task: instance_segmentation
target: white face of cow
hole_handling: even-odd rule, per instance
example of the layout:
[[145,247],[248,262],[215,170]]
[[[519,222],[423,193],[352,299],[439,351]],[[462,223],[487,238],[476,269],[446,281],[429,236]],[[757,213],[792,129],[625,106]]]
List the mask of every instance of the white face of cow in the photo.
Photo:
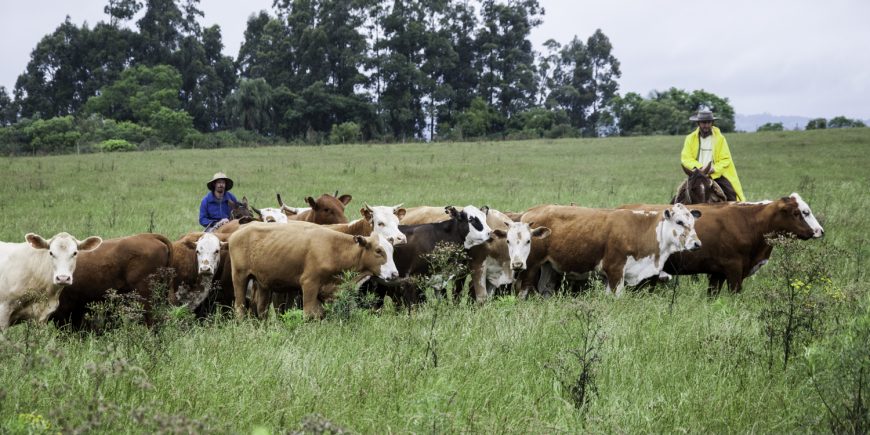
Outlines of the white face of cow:
[[464,207],[462,211],[467,215],[469,223],[469,232],[465,239],[464,246],[467,249],[480,244],[484,243],[490,239],[492,231],[490,227],[488,226],[485,213],[475,206],[471,205]]
[[28,243],[35,249],[47,250],[51,259],[52,277],[52,283],[56,285],[71,285],[73,281],[73,275],[76,265],[76,258],[79,251],[89,251],[97,248],[102,243],[102,239],[95,236],[87,238],[83,241],[79,241],[67,233],[63,232],[56,235],[47,241],[39,235],[32,233],[27,234],[25,238]]
[[407,243],[407,238],[399,229],[400,214],[404,217],[405,209],[401,208],[401,204],[393,207],[385,206],[370,206],[366,204],[360,211],[364,218],[370,222],[375,232],[384,237],[387,241],[393,245],[399,245]]
[[492,233],[494,237],[505,238],[508,248],[509,259],[511,268],[515,274],[526,269],[526,262],[531,250],[531,238],[547,238],[550,234],[550,229],[546,227],[539,227],[532,230],[528,223],[520,222],[505,222],[508,226],[508,231],[496,230]]
[[683,204],[678,203],[663,212],[663,217],[657,226],[656,232],[661,253],[670,253],[688,250],[693,251],[701,248],[701,243],[695,231],[694,226],[695,219],[701,216],[700,211],[696,210],[689,211]]
[[386,280],[394,279],[398,277],[398,272],[397,267],[394,261],[393,254],[394,250],[393,245],[389,240],[382,235],[378,234],[379,242],[386,255],[387,262],[381,266],[379,277]]
[[802,217],[806,223],[813,231],[813,238],[821,238],[824,234],[824,230],[815,217],[807,203],[802,199],[798,193],[793,193],[789,196],[796,200]]
[[214,275],[220,262],[220,254],[221,248],[226,246],[226,242],[221,242],[215,234],[211,233],[205,233],[196,241],[196,252],[198,267],[198,275]]

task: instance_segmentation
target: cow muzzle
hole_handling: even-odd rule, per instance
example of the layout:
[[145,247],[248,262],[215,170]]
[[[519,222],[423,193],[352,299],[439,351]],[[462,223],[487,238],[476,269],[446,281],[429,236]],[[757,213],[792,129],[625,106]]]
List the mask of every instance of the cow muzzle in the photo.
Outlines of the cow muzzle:
[[821,238],[823,237],[825,232],[823,232],[825,231],[821,228],[814,230],[813,238]]
[[701,242],[696,240],[691,243],[689,247],[689,251],[696,251],[700,249],[702,245],[701,246]]
[[513,271],[518,272],[524,270],[525,270],[526,266],[524,262],[514,261],[511,263],[511,267]]
[[209,265],[200,265],[199,270],[199,274],[202,275],[213,275],[214,273],[213,268]]
[[390,244],[394,246],[401,245],[403,245],[407,243],[407,239],[405,235],[403,234],[397,237],[392,237],[392,236],[387,239]]
[[56,275],[54,278],[54,283],[57,285],[71,285],[72,283],[72,276],[70,275]]

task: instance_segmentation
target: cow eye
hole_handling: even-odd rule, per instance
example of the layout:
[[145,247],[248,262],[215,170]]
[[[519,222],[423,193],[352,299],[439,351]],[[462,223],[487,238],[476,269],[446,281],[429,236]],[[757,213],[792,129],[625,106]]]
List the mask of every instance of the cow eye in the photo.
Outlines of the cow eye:
[[803,215],[805,216],[809,216],[811,214],[807,211],[803,211]]
[[54,253],[50,251],[49,252],[49,253],[51,257],[55,257]]
[[378,226],[382,227],[386,225],[385,224],[381,222],[380,223],[379,221]]
[[75,253],[74,251],[72,255],[73,257],[77,256],[77,251]]
[[684,226],[684,222],[680,220],[681,221],[677,221],[677,224],[680,226]]

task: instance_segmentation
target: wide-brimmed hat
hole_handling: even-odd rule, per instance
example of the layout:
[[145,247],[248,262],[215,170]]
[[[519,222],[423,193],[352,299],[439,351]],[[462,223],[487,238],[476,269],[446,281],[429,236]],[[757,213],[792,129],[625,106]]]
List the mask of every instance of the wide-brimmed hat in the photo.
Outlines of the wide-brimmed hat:
[[208,189],[213,192],[215,182],[220,179],[224,179],[226,186],[225,190],[228,191],[232,189],[233,185],[233,180],[228,177],[222,172],[217,172],[207,184]]
[[704,121],[711,121],[719,119],[718,117],[715,117],[710,109],[700,109],[698,112],[690,117],[689,120],[693,122]]

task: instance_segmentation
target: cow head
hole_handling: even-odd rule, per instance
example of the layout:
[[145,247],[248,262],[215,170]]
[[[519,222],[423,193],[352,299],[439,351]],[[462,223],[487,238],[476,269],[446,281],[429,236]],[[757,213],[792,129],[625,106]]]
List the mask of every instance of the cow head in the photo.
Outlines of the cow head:
[[384,206],[370,206],[364,202],[364,207],[360,209],[360,213],[366,221],[370,223],[375,232],[381,235],[393,245],[399,245],[407,243],[407,238],[398,228],[400,219],[404,216],[406,211],[400,204],[392,207]]
[[474,246],[487,242],[491,237],[492,230],[486,222],[486,214],[474,206],[470,205],[463,208],[461,212],[450,206],[445,207],[445,212],[451,216],[451,218],[459,221],[468,225],[468,232],[465,239],[464,244],[465,249],[469,249]]
[[513,222],[504,222],[508,227],[507,231],[499,229],[493,230],[492,234],[494,238],[505,239],[508,247],[508,251],[511,269],[513,270],[514,275],[526,269],[526,262],[531,250],[531,238],[537,238],[542,239],[548,237],[552,231],[546,227],[541,227],[530,229],[533,223]]
[[227,242],[220,241],[217,236],[212,233],[203,233],[197,240],[195,245],[198,268],[198,275],[213,276],[220,263],[220,258],[221,250],[227,248]]
[[362,247],[363,251],[361,258],[361,270],[366,271],[375,275],[384,280],[391,280],[398,277],[398,271],[393,258],[393,247],[387,239],[376,233],[374,233],[367,238],[360,236],[354,236],[355,242]]
[[664,210],[661,220],[656,228],[656,236],[659,243],[660,253],[670,253],[688,250],[693,251],[701,248],[701,243],[695,231],[694,227],[695,219],[701,218],[701,212],[697,210],[689,210],[685,205],[678,203]]
[[51,260],[52,283],[56,285],[71,285],[73,280],[73,275],[76,265],[76,258],[79,251],[90,251],[99,247],[102,242],[102,238],[94,236],[89,237],[83,241],[79,241],[69,234],[65,232],[61,232],[48,240],[34,233],[29,233],[24,237],[32,248],[40,250],[47,250]]
[[306,201],[312,209],[313,219],[307,220],[317,224],[324,225],[344,223],[349,223],[344,211],[345,207],[351,200],[353,196],[345,194],[338,197],[328,194],[323,194],[315,200],[313,197],[306,197]]
[[282,223],[287,223],[288,219],[287,215],[282,209],[276,208],[268,208],[258,209],[251,207],[254,212],[258,214],[263,222]]
[[805,240],[811,238],[821,238],[824,234],[824,230],[815,217],[807,203],[796,193],[792,193],[789,197],[784,197],[778,202],[779,212],[777,227],[781,228],[785,231],[795,234],[797,237]]

